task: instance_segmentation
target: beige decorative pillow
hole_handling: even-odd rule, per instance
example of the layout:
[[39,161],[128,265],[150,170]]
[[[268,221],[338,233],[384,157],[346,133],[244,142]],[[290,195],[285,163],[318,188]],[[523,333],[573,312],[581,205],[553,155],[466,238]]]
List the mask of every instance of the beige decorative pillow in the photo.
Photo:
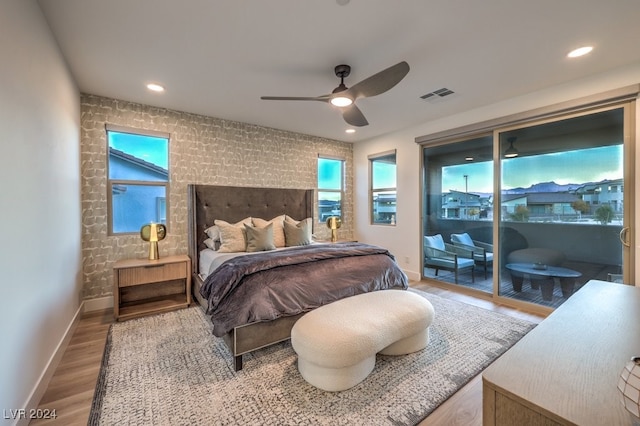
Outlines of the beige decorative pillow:
[[275,250],[276,247],[274,243],[274,228],[272,223],[270,223],[264,227],[255,227],[245,224],[245,229],[247,241],[246,252],[252,252]]
[[290,221],[284,220],[284,228],[286,243],[287,247],[311,244],[312,240],[312,219],[308,218],[295,224]]
[[215,225],[218,226],[220,233],[220,238],[221,244],[218,252],[222,253],[237,252],[242,252],[246,251],[246,238],[244,226],[246,224],[252,224],[250,216],[235,224],[231,224],[225,221],[219,220],[214,221]]
[[267,226],[269,224],[273,224],[273,235],[274,243],[276,247],[285,247],[286,242],[285,237],[283,223],[285,219],[286,215],[280,215],[268,221],[260,218],[252,218],[253,224],[254,226],[262,228]]

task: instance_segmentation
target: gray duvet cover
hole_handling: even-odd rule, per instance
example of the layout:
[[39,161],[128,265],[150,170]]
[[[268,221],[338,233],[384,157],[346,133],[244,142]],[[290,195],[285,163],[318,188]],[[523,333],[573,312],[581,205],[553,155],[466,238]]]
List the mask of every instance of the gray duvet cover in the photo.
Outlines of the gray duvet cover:
[[208,302],[207,313],[211,315],[214,326],[213,334],[221,337],[237,326],[257,322],[274,320],[281,317],[296,315],[343,298],[362,293],[387,289],[408,289],[408,279],[396,263],[394,257],[385,248],[359,243],[342,243],[338,244],[315,244],[290,250],[267,252],[250,256],[239,256],[225,262],[207,277],[201,289],[201,294]]

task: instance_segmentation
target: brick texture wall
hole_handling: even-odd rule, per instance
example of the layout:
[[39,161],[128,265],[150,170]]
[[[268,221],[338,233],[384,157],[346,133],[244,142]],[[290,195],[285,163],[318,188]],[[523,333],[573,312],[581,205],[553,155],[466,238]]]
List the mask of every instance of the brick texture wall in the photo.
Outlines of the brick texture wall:
[[[231,121],[84,94],[81,98],[81,169],[83,269],[84,295],[86,299],[112,295],[112,264],[122,258],[147,257],[149,246],[136,235],[107,236],[107,148],[105,124],[170,133],[170,155],[169,234],[159,245],[160,256],[187,253],[187,183],[242,186],[296,188],[317,188],[317,155],[345,158],[345,197],[343,201],[343,226],[340,231],[340,238],[351,238],[353,231],[353,153],[351,144],[332,140]],[[329,238],[330,232],[323,226],[315,225],[315,233],[321,238]]]

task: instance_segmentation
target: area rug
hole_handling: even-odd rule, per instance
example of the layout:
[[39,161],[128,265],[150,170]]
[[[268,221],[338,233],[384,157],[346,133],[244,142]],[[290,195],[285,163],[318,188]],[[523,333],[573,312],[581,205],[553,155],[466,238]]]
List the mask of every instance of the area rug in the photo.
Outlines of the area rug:
[[213,336],[211,323],[199,306],[115,324],[110,329],[89,420],[89,425],[300,425],[315,424],[340,425],[412,425],[419,422],[533,328],[536,324],[411,289],[427,299],[434,305],[435,319],[430,329],[430,341],[426,349],[416,353],[398,357],[378,355],[374,371],[362,382],[349,390],[333,393],[320,390],[307,383],[297,371],[296,355],[288,341],[244,356],[244,370],[234,372],[231,357],[222,339]]

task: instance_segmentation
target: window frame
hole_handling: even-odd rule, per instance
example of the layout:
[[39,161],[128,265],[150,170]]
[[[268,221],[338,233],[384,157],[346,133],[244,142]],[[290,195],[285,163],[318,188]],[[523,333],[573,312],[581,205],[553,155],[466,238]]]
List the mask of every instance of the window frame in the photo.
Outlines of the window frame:
[[[389,226],[396,226],[397,222],[397,149],[391,150],[369,155],[368,157],[369,163],[369,210],[370,224],[372,225]],[[396,187],[386,187],[374,188],[374,162],[390,158],[393,157],[393,163],[395,167],[396,179]],[[396,194],[395,212],[392,217],[389,223],[375,220],[374,205],[374,193],[393,192]]]
[[[317,174],[316,179],[316,200],[317,206],[316,210],[318,223],[325,223],[326,218],[323,219],[320,210],[320,193],[338,193],[340,196],[340,218],[344,224],[343,204],[345,192],[345,175],[346,159],[342,157],[320,154],[317,155],[317,165],[316,170]],[[319,172],[320,160],[325,160],[340,161],[340,189],[328,189],[320,187]]]
[[[118,185],[131,186],[148,186],[164,188],[165,218],[164,224],[168,234],[170,226],[170,205],[169,201],[170,187],[170,151],[171,138],[169,133],[150,130],[126,127],[105,123],[106,149],[106,172],[107,210],[108,236],[137,235],[139,230],[128,232],[114,232],[113,227],[113,188]],[[167,139],[167,181],[162,181],[130,180],[124,179],[110,179],[110,157],[109,132],[120,133],[125,133],[137,136],[146,136]],[[156,214],[158,214],[157,208],[161,197],[155,197],[154,202]]]

